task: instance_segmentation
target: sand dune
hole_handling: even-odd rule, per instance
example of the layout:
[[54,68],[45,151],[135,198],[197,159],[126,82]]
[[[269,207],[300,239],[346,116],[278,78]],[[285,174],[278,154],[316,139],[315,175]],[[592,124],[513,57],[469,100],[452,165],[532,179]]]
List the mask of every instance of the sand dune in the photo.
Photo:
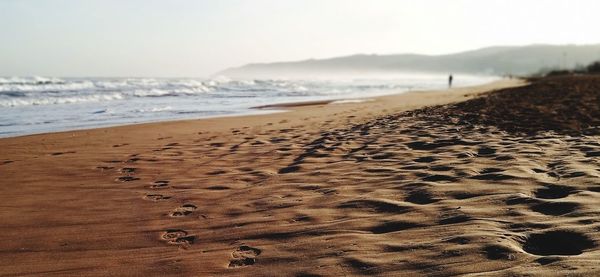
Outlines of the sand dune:
[[[289,112],[269,115],[147,124],[4,139],[0,140],[0,190],[2,231],[0,269],[2,275],[62,276],[153,275],[213,276],[218,275],[265,276],[329,276],[352,275],[413,276],[483,275],[598,275],[600,254],[598,213],[600,162],[600,141],[593,131],[597,122],[599,77],[543,79],[526,86],[522,81],[508,80],[484,86],[437,92],[420,92],[379,98],[369,102],[298,107]],[[530,103],[548,91],[561,91],[550,98],[563,100]],[[506,88],[483,96],[481,92]],[[565,115],[577,110],[578,116]]]

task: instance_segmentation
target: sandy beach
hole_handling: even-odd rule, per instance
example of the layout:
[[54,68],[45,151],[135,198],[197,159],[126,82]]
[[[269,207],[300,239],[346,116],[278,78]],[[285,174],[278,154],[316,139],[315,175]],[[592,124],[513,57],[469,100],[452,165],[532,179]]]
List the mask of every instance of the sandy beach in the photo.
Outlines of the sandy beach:
[[283,105],[287,112],[259,115],[152,123],[0,139],[0,218],[2,233],[0,244],[0,276],[319,276],[372,275],[391,276],[443,276],[456,275],[507,276],[600,275],[600,221],[597,207],[600,196],[600,151],[598,101],[599,77],[564,77],[531,81],[508,79],[480,86],[439,91],[413,92],[376,98],[362,102],[337,104],[321,102],[299,105]]

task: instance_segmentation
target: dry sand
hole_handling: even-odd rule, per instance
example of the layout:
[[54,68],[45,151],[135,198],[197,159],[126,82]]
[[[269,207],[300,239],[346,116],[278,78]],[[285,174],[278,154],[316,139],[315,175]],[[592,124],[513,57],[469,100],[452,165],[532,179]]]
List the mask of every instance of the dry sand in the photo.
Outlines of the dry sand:
[[[266,276],[338,276],[342,275],[441,276],[461,274],[484,275],[599,275],[600,265],[598,202],[600,195],[599,171],[600,141],[598,136],[572,134],[583,126],[526,135],[505,127],[516,124],[494,125],[495,119],[517,109],[486,109],[479,118],[477,108],[495,106],[478,98],[464,103],[404,112],[427,106],[455,103],[473,98],[489,90],[526,85],[522,81],[506,80],[483,86],[434,92],[419,92],[383,97],[361,103],[312,105],[293,108],[290,112],[266,115],[167,122],[0,139],[0,223],[0,276],[204,276],[227,275]],[[531,85],[492,94],[496,95],[531,90]],[[518,120],[526,124],[531,111]]]

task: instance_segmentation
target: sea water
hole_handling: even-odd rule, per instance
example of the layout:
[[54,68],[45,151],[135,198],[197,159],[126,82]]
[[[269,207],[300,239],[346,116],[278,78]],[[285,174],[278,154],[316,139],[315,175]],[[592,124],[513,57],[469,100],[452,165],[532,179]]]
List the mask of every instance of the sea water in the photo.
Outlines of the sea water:
[[[58,78],[36,77],[0,77],[0,137],[8,137],[40,133],[169,120],[202,118],[219,116],[253,114],[271,112],[252,108],[258,106],[279,103],[326,100],[340,100],[336,103],[352,102],[359,99],[417,90],[434,90],[447,88],[447,76],[437,75],[402,75],[382,78],[351,78],[308,80],[293,79],[243,80],[234,80],[222,76],[209,79],[183,78]],[[454,86],[469,86],[489,82],[498,78],[487,76],[454,76]]]

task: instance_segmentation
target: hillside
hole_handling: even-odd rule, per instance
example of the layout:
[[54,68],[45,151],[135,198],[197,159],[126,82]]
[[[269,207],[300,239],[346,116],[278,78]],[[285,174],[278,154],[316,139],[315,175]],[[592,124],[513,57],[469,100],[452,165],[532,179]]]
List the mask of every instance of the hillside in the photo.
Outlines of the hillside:
[[229,77],[250,78],[293,77],[332,75],[347,75],[371,73],[378,74],[412,73],[416,72],[429,73],[456,73],[498,75],[512,74],[517,75],[529,74],[537,72],[544,68],[554,68],[573,67],[586,64],[600,59],[600,44],[593,45],[540,45],[518,46],[498,46],[451,54],[443,55],[398,54],[386,55],[367,55],[363,54],[325,59],[312,59],[300,61],[249,64],[240,67],[227,69],[218,73]]

